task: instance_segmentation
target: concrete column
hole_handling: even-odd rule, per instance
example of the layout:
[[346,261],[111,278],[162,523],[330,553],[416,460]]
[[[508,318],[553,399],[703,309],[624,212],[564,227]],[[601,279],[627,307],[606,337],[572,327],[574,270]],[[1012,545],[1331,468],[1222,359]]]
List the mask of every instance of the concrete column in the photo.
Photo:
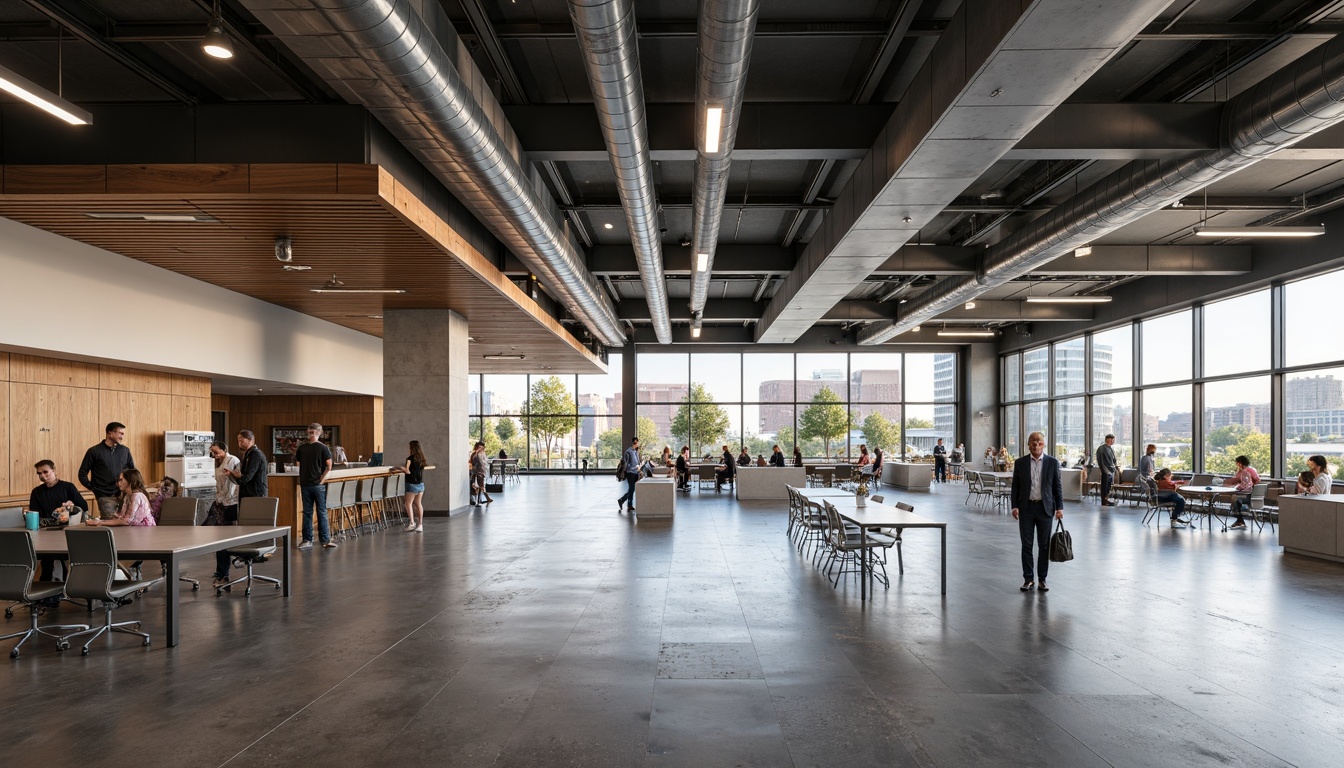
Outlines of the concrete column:
[[991,344],[978,343],[968,345],[964,356],[962,401],[970,421],[962,433],[966,435],[966,444],[969,464],[972,457],[978,461],[986,447],[1000,445],[999,361],[996,348]]
[[467,458],[470,452],[468,429],[468,324],[465,318],[449,310],[386,310],[384,312],[383,366],[384,448],[387,464],[403,462],[410,440],[419,440],[427,459],[436,469],[426,473],[425,510],[429,513],[446,513],[468,504]]

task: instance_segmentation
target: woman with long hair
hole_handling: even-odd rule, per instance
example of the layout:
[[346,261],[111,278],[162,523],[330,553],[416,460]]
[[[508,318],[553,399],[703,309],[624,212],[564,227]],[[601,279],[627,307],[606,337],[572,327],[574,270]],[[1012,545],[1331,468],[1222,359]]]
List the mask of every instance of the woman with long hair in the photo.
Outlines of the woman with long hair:
[[155,526],[156,522],[151,512],[142,475],[138,469],[126,469],[118,477],[117,483],[118,493],[118,511],[114,517],[101,519],[95,518],[87,523],[94,526]]
[[428,464],[418,439],[409,442],[409,454],[402,467],[397,467],[394,471],[406,474],[404,502],[408,517],[407,532],[423,532],[423,519],[424,515],[423,502],[424,485],[423,472]]

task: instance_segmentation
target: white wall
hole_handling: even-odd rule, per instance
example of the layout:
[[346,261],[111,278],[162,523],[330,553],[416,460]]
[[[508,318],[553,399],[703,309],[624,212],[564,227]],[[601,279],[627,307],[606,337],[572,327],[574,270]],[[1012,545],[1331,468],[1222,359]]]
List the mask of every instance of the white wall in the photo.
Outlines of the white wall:
[[382,340],[374,337],[0,217],[0,345],[212,375],[223,375],[371,395],[382,396]]

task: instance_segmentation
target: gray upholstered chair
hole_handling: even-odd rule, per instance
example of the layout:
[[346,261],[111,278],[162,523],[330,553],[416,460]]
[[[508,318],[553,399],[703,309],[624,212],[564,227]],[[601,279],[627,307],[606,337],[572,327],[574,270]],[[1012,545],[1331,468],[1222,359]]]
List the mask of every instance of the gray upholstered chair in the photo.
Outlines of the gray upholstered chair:
[[[250,596],[253,580],[274,584],[277,590],[281,588],[282,583],[280,579],[255,574],[253,569],[256,563],[263,562],[272,554],[278,550],[274,539],[241,547],[227,549],[226,553],[237,566],[245,568],[245,575],[228,583],[216,587],[216,596],[220,596],[225,591],[231,591],[232,585],[245,582],[245,596]],[[249,497],[240,500],[238,524],[242,526],[276,526],[279,499],[273,497]]]
[[82,648],[82,655],[87,655],[94,640],[106,633],[121,632],[141,637],[145,646],[151,645],[150,634],[128,629],[141,623],[137,620],[113,623],[112,612],[127,597],[163,581],[163,577],[135,580],[118,580],[118,559],[112,529],[103,527],[92,528],[68,528],[65,533],[71,566],[70,573],[65,584],[65,595],[70,598],[103,602],[105,617],[105,624],[60,637],[57,641],[57,650],[67,650],[71,639],[92,634]]
[[0,530],[0,600],[15,601],[16,606],[27,608],[30,615],[30,627],[23,631],[1,636],[0,641],[20,637],[10,653],[10,658],[19,658],[20,648],[34,633],[56,639],[61,636],[48,630],[57,629],[89,629],[89,625],[51,625],[39,627],[38,618],[42,601],[60,597],[64,591],[64,584],[57,582],[39,582],[34,580],[37,562],[31,536],[24,530]]
[[[194,526],[198,524],[198,499],[190,497],[172,497],[164,500],[161,507],[158,525],[163,526]],[[199,591],[199,581],[185,576],[180,576],[179,581],[190,583],[193,591]],[[166,575],[167,563],[162,566]]]

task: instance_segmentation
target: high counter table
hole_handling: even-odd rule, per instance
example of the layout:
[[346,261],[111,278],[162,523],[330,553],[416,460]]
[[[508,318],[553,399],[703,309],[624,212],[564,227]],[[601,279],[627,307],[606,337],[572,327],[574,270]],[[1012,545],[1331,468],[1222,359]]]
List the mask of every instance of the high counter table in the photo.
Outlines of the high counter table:
[[[179,644],[179,622],[178,615],[180,563],[183,559],[273,539],[280,539],[277,548],[282,560],[282,590],[285,597],[291,596],[289,530],[285,527],[253,526],[119,526],[110,528],[119,559],[156,560],[166,565],[164,585],[166,590],[165,609],[167,644],[170,648]],[[68,558],[68,547],[63,528],[29,532],[37,555]]]
[[[272,473],[268,479],[268,495],[280,500],[277,523],[290,528],[295,539],[302,534],[302,503],[297,472]],[[398,467],[388,466],[334,469],[328,473],[327,482],[384,477],[392,473]],[[329,509],[332,501],[328,499]]]
[[1344,495],[1313,495],[1293,494],[1278,496],[1279,514],[1279,542],[1286,552],[1344,563]]

